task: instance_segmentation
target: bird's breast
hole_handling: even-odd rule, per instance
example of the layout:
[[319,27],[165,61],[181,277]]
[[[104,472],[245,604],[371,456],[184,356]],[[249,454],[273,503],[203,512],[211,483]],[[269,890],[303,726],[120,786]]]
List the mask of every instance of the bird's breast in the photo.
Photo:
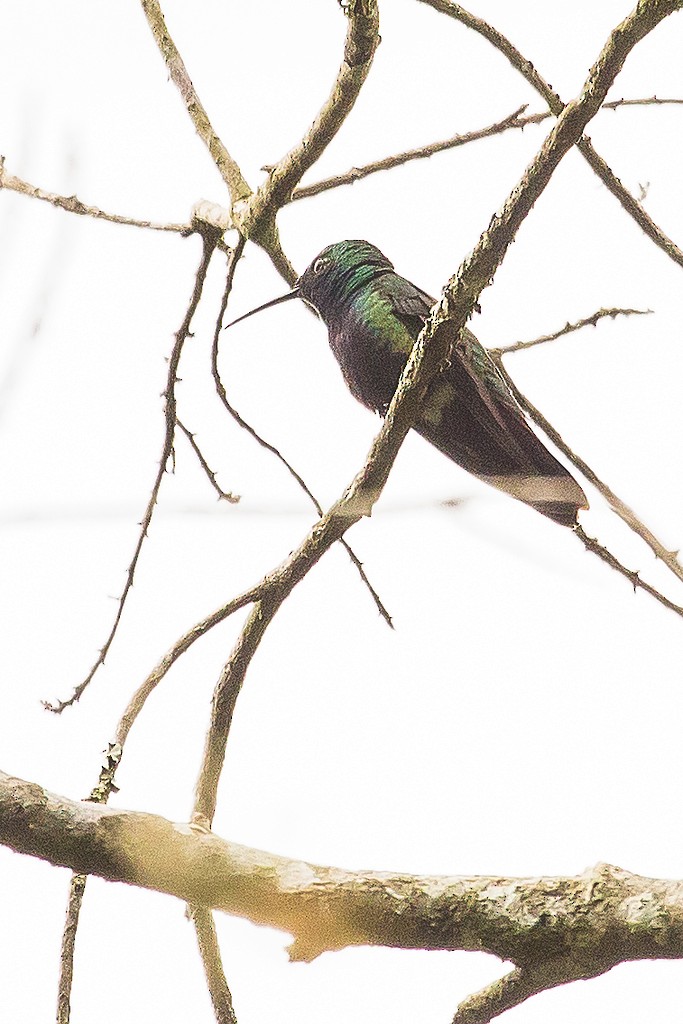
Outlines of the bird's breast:
[[350,305],[337,323],[329,326],[330,345],[339,364],[346,383],[355,398],[367,407],[384,414],[392,398],[414,342],[404,324],[392,313],[390,304],[380,296],[364,295]]

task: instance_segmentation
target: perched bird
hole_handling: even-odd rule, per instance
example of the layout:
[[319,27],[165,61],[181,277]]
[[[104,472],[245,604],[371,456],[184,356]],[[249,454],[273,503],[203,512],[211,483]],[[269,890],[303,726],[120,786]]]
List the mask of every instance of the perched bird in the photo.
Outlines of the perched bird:
[[[426,393],[422,414],[414,429],[448,457],[474,475],[526,503],[559,524],[574,527],[579,509],[589,507],[583,489],[534,434],[493,361],[473,334],[466,328],[450,356],[450,361],[431,382]],[[299,296],[318,313],[328,328],[329,342],[350,392],[367,408],[385,414],[416,339],[435,301],[430,296],[394,271],[393,265],[377,247],[363,240],[345,240],[326,247],[306,269],[291,292],[258,307],[234,321],[230,326],[261,310]]]

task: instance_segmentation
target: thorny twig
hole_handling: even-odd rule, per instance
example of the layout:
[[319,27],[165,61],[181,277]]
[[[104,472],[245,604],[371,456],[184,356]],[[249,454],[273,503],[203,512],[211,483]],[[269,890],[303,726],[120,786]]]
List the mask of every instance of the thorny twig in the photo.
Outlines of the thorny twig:
[[200,300],[209,264],[215,247],[216,237],[207,233],[202,236],[203,243],[202,254],[195,278],[193,292],[182,324],[176,334],[169,361],[165,398],[165,429],[161,455],[151,494],[141,522],[141,527],[131,562],[128,568],[124,588],[117,602],[117,611],[109,634],[95,662],[86,677],[75,689],[68,699],[54,703],[43,702],[46,709],[59,714],[78,701],[99,668],[103,664],[117,632],[128,596],[133,585],[135,571],[150,524],[167,464],[172,454],[176,420],[176,406],[175,389],[178,367],[184,344],[189,335],[191,322]]
[[[345,172],[295,189],[291,196],[291,202],[318,195],[341,186],[349,185],[381,171],[404,165],[412,161],[429,158],[436,154],[450,150],[515,129],[523,129],[531,125],[539,124],[553,116],[553,112],[549,111],[522,116],[528,105],[524,104],[505,118],[486,127],[414,148],[350,169]],[[614,110],[629,106],[670,105],[683,104],[683,99],[669,98],[659,98],[655,96],[649,98],[621,99],[603,104],[601,110]]]
[[187,438],[199,462],[201,467],[218,496],[219,500],[225,500],[233,504],[239,502],[240,497],[230,492],[225,492],[218,483],[216,478],[216,474],[210,467],[199,446],[196,441],[195,435],[186,427],[178,417],[176,417],[176,424]]
[[549,334],[525,341],[518,341],[508,345],[488,349],[489,354],[495,357],[524,350],[559,339],[559,338],[588,326],[596,326],[599,321],[607,317],[614,319],[619,316],[650,315],[653,310],[645,310],[625,308],[601,308],[588,317],[579,320],[573,323],[567,322],[563,328]]
[[0,189],[6,189],[29,197],[47,202],[54,206],[75,214],[104,220],[113,223],[133,226],[151,230],[187,234],[191,226],[187,224],[164,224],[156,222],[141,220],[105,212],[98,207],[86,204],[75,196],[64,196],[44,190],[6,172],[4,168],[4,158],[0,157]]

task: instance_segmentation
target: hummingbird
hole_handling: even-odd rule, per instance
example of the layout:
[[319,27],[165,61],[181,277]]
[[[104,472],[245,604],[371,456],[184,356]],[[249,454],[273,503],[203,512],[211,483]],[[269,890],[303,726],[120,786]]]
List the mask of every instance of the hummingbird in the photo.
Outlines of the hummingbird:
[[[477,477],[529,505],[555,522],[573,529],[579,510],[588,507],[586,496],[576,480],[535,435],[490,355],[468,328],[464,329],[446,364],[429,383],[420,417],[412,428],[446,456]],[[364,240],[344,240],[323,248],[298,279],[292,291],[259,306],[230,323],[229,327],[264,309],[299,296],[326,324],[331,348],[351,394],[368,409],[385,416],[412,348],[436,300],[396,272],[392,263],[376,246]]]

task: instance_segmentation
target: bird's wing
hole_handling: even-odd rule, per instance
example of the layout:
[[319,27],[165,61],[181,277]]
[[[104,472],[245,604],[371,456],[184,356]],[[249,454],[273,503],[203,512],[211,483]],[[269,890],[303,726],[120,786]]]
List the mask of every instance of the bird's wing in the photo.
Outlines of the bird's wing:
[[407,327],[416,328],[415,337],[419,332],[436,300],[404,278],[393,272],[382,275],[382,292],[391,303],[397,316],[405,321]]
[[[482,419],[482,425],[486,430],[492,416],[505,433],[509,430],[508,419],[503,412],[503,408],[524,420],[523,414],[500,373],[484,348],[471,331],[465,328],[450,357],[452,363],[457,362],[469,379],[476,394],[462,395],[475,417]],[[383,290],[390,301],[397,316],[401,319],[416,337],[436,300],[410,282],[392,272],[383,277]],[[481,416],[476,415],[479,407]],[[477,395],[481,404],[476,399]]]

